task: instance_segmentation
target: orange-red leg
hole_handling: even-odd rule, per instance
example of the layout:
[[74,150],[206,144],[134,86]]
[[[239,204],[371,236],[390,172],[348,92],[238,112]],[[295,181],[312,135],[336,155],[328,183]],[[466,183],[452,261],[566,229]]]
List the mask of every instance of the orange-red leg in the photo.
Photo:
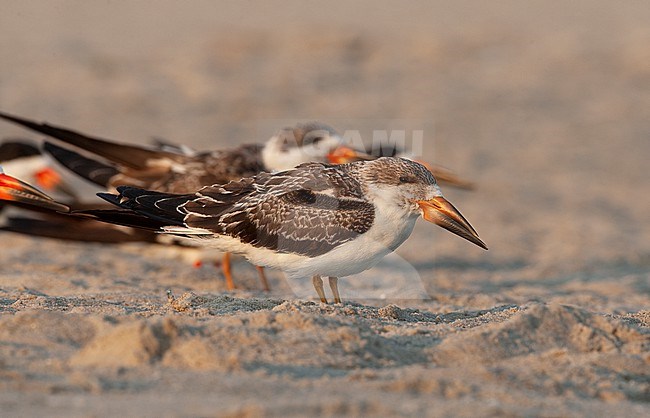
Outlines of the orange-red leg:
[[226,281],[227,289],[230,290],[234,290],[235,287],[232,275],[230,257],[230,253],[226,252],[223,256],[221,265],[224,276]]

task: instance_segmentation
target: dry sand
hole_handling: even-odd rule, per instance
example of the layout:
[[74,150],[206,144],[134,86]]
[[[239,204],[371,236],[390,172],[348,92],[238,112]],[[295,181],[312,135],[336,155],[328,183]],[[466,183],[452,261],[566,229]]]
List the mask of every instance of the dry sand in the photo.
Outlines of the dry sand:
[[[400,124],[425,131],[424,158],[450,166],[478,183],[476,192],[446,190],[446,194],[470,220],[491,248],[487,253],[431,225],[419,223],[412,237],[384,265],[341,282],[345,306],[325,306],[301,297],[304,290],[271,271],[272,295],[259,292],[254,269],[243,262],[234,266],[242,289],[228,294],[219,272],[209,265],[194,270],[162,249],[131,244],[119,247],[74,244],[3,234],[0,256],[0,406],[2,416],[255,416],[259,415],[562,416],[650,416],[650,194],[647,168],[650,146],[650,10],[644,2],[497,2],[412,3],[336,2],[330,6],[303,2],[226,4],[199,1],[189,2],[12,2],[0,3],[0,109],[136,143],[157,135],[207,149],[265,138],[285,122],[303,118],[324,120],[343,130]],[[0,136],[38,137],[2,123]]]

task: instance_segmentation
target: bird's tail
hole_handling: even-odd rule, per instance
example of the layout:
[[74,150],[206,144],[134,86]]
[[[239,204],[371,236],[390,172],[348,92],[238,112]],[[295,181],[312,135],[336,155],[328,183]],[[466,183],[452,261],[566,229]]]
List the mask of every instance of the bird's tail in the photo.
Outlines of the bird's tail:
[[23,206],[37,210],[44,210],[67,213],[71,210],[67,205],[54,201],[51,197],[34,187],[25,182],[4,173],[0,166],[0,201],[8,202],[19,206]]

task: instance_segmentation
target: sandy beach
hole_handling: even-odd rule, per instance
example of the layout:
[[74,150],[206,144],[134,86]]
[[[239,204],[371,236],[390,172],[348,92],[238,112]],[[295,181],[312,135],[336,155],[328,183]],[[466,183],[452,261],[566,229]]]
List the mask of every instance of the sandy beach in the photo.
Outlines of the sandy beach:
[[[310,281],[288,281],[280,271],[269,271],[272,292],[262,293],[254,267],[238,258],[234,266],[238,289],[229,293],[210,253],[198,269],[169,247],[131,243],[118,246],[66,242],[0,233],[0,411],[2,416],[531,416],[644,417],[650,415],[650,187],[648,172],[650,134],[650,10],[644,2],[476,2],[334,2],[326,6],[317,2],[84,2],[74,1],[26,2],[0,1],[0,110],[124,142],[145,144],[156,136],[205,150],[265,140],[277,129],[300,120],[321,120],[371,143],[373,130],[404,129],[409,146],[421,144],[422,159],[448,166],[477,185],[473,192],[442,187],[446,197],[463,212],[490,248],[488,252],[421,220],[407,242],[375,268],[339,281],[344,305],[317,303]],[[19,137],[41,141],[42,137],[0,121],[0,138]],[[423,131],[423,142],[413,140],[415,131]]]

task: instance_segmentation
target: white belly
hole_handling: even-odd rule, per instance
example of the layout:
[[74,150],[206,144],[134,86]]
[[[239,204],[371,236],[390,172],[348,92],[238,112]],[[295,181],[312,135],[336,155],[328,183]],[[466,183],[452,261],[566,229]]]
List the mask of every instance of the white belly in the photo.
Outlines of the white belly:
[[418,216],[404,216],[404,214],[391,214],[394,216],[384,216],[378,214],[371,228],[365,233],[353,240],[343,244],[325,254],[312,258],[294,253],[277,253],[271,250],[263,248],[256,248],[243,244],[237,239],[223,236],[219,237],[213,237],[207,240],[198,239],[200,245],[207,245],[225,251],[241,254],[256,265],[274,268],[284,271],[290,278],[307,278],[315,275],[341,277],[356,274],[372,267],[386,255],[392,252],[402,244],[411,234]]
[[325,254],[312,258],[290,254],[282,254],[277,259],[278,263],[272,266],[284,271],[289,277],[294,278],[310,277],[314,275],[341,277],[356,274],[372,267],[386,255],[392,252],[398,247],[410,236],[417,218],[413,217],[406,218],[402,217],[397,220],[377,218],[370,230],[355,239],[340,246]]

